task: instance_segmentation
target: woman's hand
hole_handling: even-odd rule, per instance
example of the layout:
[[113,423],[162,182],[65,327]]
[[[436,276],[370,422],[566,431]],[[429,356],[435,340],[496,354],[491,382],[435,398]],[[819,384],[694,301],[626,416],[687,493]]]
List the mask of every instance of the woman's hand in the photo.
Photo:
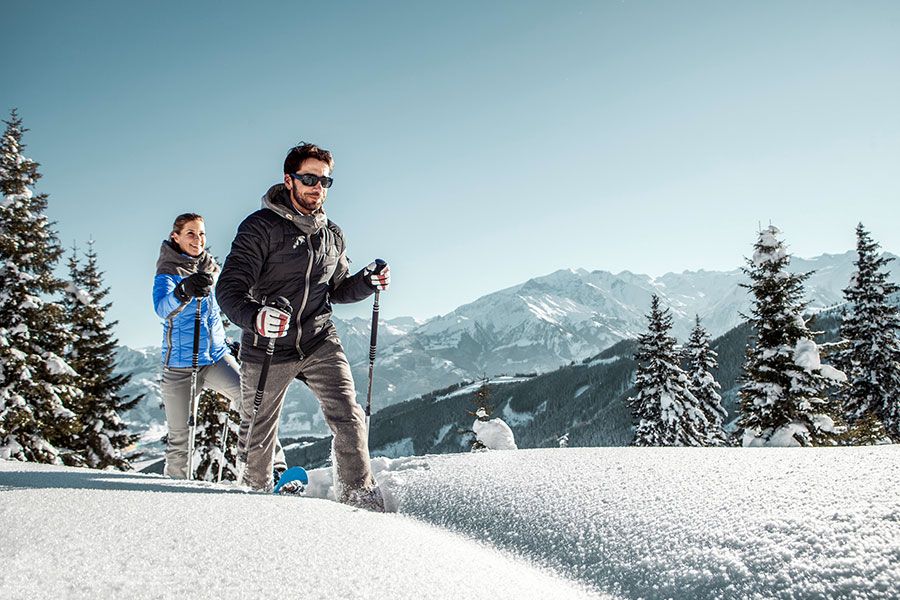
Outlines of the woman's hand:
[[213,277],[210,273],[202,272],[198,272],[187,277],[181,280],[174,290],[175,296],[182,302],[188,301],[193,297],[206,297],[210,295],[213,282]]

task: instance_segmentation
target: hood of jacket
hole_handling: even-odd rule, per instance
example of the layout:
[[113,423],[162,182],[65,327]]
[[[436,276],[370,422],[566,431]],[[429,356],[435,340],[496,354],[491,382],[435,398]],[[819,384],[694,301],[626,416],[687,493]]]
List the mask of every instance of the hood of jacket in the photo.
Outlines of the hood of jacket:
[[156,266],[156,274],[171,274],[185,277],[201,271],[215,275],[219,272],[219,267],[214,258],[205,250],[196,258],[183,253],[169,240],[163,240]]
[[282,184],[276,184],[270,188],[262,198],[262,206],[271,210],[292,223],[305,234],[310,235],[325,227],[328,220],[323,207],[309,215],[302,214],[293,208],[287,188]]

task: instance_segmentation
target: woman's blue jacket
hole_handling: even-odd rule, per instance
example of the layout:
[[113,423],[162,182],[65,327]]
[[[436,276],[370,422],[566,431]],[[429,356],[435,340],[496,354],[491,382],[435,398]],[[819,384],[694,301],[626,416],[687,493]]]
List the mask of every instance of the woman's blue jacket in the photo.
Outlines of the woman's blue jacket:
[[187,302],[182,302],[173,294],[177,284],[187,276],[203,270],[218,278],[219,267],[211,255],[205,251],[196,258],[183,253],[172,241],[164,241],[161,247],[153,287],[153,300],[156,313],[163,321],[162,362],[165,367],[182,368],[192,366],[194,327],[197,310],[197,301],[201,300],[198,365],[203,366],[217,363],[228,350],[225,341],[224,327],[214,292],[206,298],[192,298]]

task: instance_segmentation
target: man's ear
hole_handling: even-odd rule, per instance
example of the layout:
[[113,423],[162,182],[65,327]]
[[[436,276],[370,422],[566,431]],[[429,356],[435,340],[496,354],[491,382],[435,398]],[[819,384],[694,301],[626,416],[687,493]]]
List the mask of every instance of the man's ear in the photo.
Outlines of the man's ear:
[[291,184],[292,180],[290,174],[284,174],[284,185],[289,189],[291,188]]

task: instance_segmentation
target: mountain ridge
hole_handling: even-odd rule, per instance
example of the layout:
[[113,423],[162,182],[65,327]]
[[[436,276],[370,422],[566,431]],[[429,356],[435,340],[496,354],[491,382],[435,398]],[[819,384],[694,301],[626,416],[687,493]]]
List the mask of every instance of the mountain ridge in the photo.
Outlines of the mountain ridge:
[[[623,340],[633,339],[644,330],[651,294],[658,294],[673,313],[675,337],[685,340],[697,314],[714,338],[740,325],[751,304],[742,271],[686,271],[654,277],[627,271],[615,272],[569,268],[536,277],[473,300],[444,315],[424,320],[402,317],[380,321],[373,394],[376,410],[459,382],[487,376],[544,373],[593,356]],[[850,251],[840,254],[825,254],[809,259],[793,257],[790,270],[796,272],[816,270],[805,285],[812,311],[842,303],[842,289],[848,285],[857,253]],[[138,423],[165,422],[158,404],[159,391],[153,375],[158,369],[159,348],[139,348],[131,358],[123,361],[118,370],[136,376],[125,393],[149,392],[143,403],[127,417]],[[283,414],[282,431],[287,436],[328,434],[315,399],[301,384],[293,384],[289,390]],[[333,319],[351,362],[359,400],[363,402],[368,379],[369,318]],[[143,368],[135,368],[136,360]]]

